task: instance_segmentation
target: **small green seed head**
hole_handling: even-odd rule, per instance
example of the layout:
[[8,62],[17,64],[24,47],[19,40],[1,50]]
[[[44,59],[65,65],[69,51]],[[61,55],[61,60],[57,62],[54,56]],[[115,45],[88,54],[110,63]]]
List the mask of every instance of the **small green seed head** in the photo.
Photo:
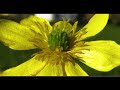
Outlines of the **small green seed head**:
[[69,38],[66,32],[64,32],[60,30],[53,30],[49,36],[48,39],[49,48],[52,50],[59,49],[63,50],[61,51],[66,51],[68,49],[69,43]]

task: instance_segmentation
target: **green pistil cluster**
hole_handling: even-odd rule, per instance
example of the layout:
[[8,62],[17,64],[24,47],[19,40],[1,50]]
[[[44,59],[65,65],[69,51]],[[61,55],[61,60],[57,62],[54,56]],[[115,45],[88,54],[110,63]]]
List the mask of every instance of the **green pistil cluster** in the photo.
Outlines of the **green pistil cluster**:
[[66,32],[59,30],[53,30],[49,36],[48,39],[49,48],[52,50],[59,49],[63,51],[66,51],[67,50],[69,45],[69,41],[70,41],[68,36]]

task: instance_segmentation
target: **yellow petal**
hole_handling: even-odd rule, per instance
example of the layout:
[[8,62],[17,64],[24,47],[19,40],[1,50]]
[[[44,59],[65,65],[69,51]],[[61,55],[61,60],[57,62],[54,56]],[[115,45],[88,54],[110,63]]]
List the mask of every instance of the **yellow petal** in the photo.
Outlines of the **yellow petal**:
[[31,17],[26,18],[22,20],[21,20],[20,24],[21,24],[29,28],[42,35],[44,35],[45,38],[47,38],[47,34],[48,36],[52,29],[52,27],[48,21],[46,19],[39,17],[33,16],[29,16]]
[[83,64],[84,63],[90,67],[99,71],[109,71],[116,67],[120,65],[120,46],[116,43],[113,41],[104,41],[100,40],[102,41],[96,41],[86,42],[85,44],[90,46],[87,46],[83,47],[83,50],[80,50],[79,46],[77,50],[76,53],[74,53],[76,56],[83,60]]
[[100,32],[102,29],[103,31],[103,29],[106,25],[108,21],[109,15],[110,14],[95,14],[90,20],[87,25],[84,26],[81,30],[77,32],[75,37],[78,39],[75,41],[79,41],[85,39],[89,37],[94,36]]
[[74,64],[68,61],[69,62],[65,62],[65,71],[67,76],[88,76],[88,74],[76,63],[74,63]]
[[45,58],[46,60],[40,60],[43,59],[42,56],[39,60],[34,57],[33,58],[21,64],[16,67],[15,67],[8,69],[5,71],[1,73],[0,72],[0,76],[35,76],[38,72],[39,74],[39,72],[43,67],[44,69],[45,64],[46,66],[47,60],[48,58]]
[[60,64],[56,64],[58,65],[49,63],[36,75],[39,76],[63,76],[63,74],[62,65]]
[[33,42],[31,42],[32,39],[35,35],[35,33],[31,30],[26,27],[23,26],[15,22],[14,21],[1,19],[0,22],[0,41],[1,41],[6,45],[10,47],[11,49],[20,50],[25,50],[32,49],[36,48],[36,47]]

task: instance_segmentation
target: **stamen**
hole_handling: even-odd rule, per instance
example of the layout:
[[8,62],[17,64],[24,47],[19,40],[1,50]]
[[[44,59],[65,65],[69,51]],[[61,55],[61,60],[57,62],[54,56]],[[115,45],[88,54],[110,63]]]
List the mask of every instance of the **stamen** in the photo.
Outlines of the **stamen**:
[[[47,33],[49,32],[44,33],[43,31],[45,31],[44,25],[43,27],[39,22],[34,22],[40,30],[41,34],[43,37],[44,38],[48,39],[47,38],[46,33]],[[42,29],[44,30],[41,30]]]

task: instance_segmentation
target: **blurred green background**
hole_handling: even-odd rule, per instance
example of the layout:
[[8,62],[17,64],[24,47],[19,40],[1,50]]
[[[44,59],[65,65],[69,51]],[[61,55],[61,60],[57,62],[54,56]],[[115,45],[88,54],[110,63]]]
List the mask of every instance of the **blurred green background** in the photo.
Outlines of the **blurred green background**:
[[[7,69],[18,65],[22,63],[31,58],[31,55],[40,50],[37,49],[33,50],[25,50],[21,51],[17,50],[13,50],[9,48],[1,43],[0,44],[0,71],[6,70]],[[119,45],[120,43],[120,14],[110,14],[110,18],[108,23],[107,25],[104,29],[104,30],[100,32],[100,33],[95,36],[88,39],[86,40],[113,40],[117,42]],[[91,76],[120,76],[120,66],[115,68],[111,71],[107,72],[103,72],[97,71],[89,67],[82,63],[79,63],[84,70]],[[76,15],[71,22],[72,25],[77,19],[79,21],[78,26],[78,30],[85,25],[88,21],[93,15],[94,14],[78,14],[80,15]],[[13,20],[17,22],[18,22],[22,19],[27,17],[31,15],[32,14],[0,14],[0,19],[8,19]],[[55,18],[55,14],[53,18],[50,22],[51,22],[51,25],[55,23],[55,22],[60,19],[57,19],[57,17]],[[32,15],[34,15],[33,13]]]

